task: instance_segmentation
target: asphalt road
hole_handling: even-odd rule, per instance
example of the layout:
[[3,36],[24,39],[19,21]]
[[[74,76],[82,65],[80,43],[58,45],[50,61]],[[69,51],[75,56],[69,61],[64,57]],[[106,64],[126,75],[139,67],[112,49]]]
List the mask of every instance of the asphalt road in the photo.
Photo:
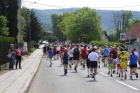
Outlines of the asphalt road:
[[[60,60],[57,60],[53,61],[53,63],[52,67],[49,67],[50,63],[48,62],[50,61],[45,58],[43,58],[37,73],[32,83],[28,92],[29,93],[140,93],[140,78],[136,79],[134,74],[133,76],[133,80],[130,80],[129,75],[129,68],[127,74],[127,78],[126,80],[122,80],[116,75],[118,74],[113,74],[113,77],[109,77],[107,74],[108,71],[107,68],[103,67],[103,64],[101,64],[101,68],[98,69],[98,73],[96,77],[96,81],[92,81],[94,80],[90,77],[91,78],[87,78],[87,69],[82,69],[80,65],[79,65],[77,74],[73,69],[74,67],[70,70],[69,68],[67,76],[64,76],[63,66],[60,66]],[[140,77],[140,71],[138,68],[137,72],[138,71]]]

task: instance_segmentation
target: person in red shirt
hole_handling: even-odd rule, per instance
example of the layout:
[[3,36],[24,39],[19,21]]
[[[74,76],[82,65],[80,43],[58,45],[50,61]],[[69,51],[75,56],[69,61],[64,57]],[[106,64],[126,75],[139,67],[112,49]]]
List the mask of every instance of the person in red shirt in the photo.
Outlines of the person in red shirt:
[[62,47],[61,47],[60,51],[59,55],[60,53],[60,60],[62,66],[62,53],[64,52],[64,48]]
[[82,62],[83,68],[85,68],[85,66],[86,60],[84,59],[86,59],[87,51],[86,46],[83,46],[85,47],[81,50]]
[[114,66],[113,73],[115,73],[116,65],[117,52],[115,47],[113,47],[109,54],[113,54],[113,64]]

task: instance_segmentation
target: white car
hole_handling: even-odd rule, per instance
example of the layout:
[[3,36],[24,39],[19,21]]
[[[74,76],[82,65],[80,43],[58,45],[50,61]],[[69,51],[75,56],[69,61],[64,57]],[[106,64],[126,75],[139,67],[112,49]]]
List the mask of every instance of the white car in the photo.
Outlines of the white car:
[[42,44],[48,44],[50,43],[46,41],[42,41],[41,45]]

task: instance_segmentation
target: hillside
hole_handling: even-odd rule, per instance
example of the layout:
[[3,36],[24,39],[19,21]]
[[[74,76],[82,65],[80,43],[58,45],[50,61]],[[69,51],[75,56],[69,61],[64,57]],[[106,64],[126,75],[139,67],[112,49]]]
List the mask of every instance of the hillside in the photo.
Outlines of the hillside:
[[[48,25],[52,26],[51,19],[51,15],[53,14],[57,14],[61,15],[65,12],[73,12],[77,10],[76,8],[69,8],[65,9],[51,9],[41,10],[33,9],[36,13],[36,14],[39,19],[41,23],[50,24]],[[113,16],[113,12],[115,11],[111,10],[97,10],[97,13],[101,16],[101,20],[102,28],[103,30],[107,31],[108,34],[113,28],[114,30]],[[132,11],[133,15],[133,19],[140,19],[140,12],[136,11]]]

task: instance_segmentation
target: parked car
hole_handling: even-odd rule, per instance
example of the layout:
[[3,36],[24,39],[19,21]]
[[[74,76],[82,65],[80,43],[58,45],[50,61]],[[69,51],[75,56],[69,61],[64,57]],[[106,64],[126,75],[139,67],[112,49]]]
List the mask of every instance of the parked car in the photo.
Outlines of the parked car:
[[42,41],[41,44],[48,44],[50,43],[46,41]]

